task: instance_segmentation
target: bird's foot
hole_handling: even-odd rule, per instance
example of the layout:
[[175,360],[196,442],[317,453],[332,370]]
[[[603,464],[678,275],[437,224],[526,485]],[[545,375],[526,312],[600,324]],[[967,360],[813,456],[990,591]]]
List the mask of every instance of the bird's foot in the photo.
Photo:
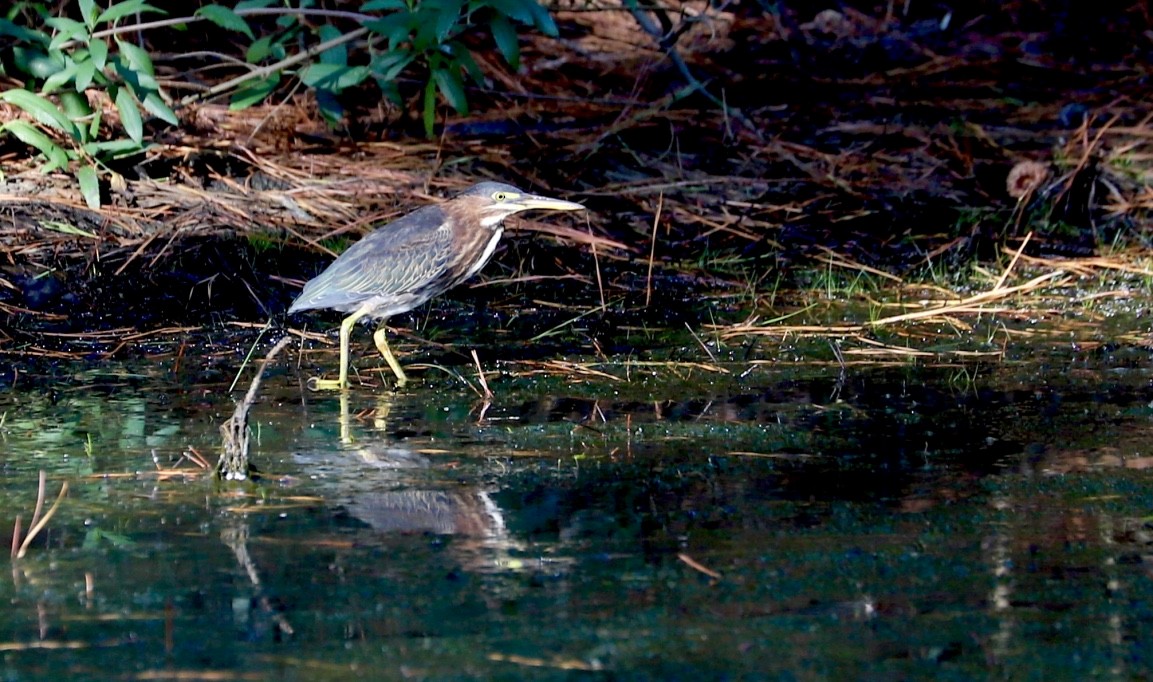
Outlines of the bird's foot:
[[342,381],[338,379],[321,379],[316,377],[312,377],[307,380],[306,386],[312,391],[340,390],[344,390],[348,388],[346,381]]

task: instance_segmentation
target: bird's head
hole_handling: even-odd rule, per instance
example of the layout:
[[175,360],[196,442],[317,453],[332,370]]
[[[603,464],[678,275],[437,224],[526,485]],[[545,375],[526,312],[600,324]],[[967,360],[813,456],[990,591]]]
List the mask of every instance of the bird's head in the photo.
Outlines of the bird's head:
[[453,202],[467,203],[477,214],[477,218],[482,227],[493,228],[509,216],[522,211],[536,209],[560,211],[572,211],[585,209],[581,204],[529,193],[507,184],[495,182],[481,182],[453,198]]

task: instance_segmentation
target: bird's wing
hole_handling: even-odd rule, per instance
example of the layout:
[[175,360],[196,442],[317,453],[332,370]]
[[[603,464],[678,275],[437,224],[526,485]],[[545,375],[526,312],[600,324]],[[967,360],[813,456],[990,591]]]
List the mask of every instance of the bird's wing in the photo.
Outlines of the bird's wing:
[[451,256],[452,231],[445,225],[448,217],[440,207],[428,205],[368,234],[343,253],[319,276],[308,282],[289,312],[323,307],[341,309],[357,305],[374,296],[393,296],[414,291],[430,279],[440,276],[448,266]]

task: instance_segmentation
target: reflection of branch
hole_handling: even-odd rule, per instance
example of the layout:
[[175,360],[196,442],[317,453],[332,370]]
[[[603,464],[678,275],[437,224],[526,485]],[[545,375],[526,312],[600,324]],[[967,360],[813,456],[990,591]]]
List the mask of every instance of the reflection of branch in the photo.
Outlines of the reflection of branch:
[[294,634],[294,629],[283,614],[276,611],[264,591],[258,570],[247,549],[248,527],[240,518],[238,523],[222,530],[221,539],[233,552],[238,562],[245,572],[256,591],[261,611],[270,615],[280,633],[290,636]]
[[291,337],[286,335],[270,350],[263,360],[244,398],[237,406],[231,418],[221,425],[220,429],[223,441],[223,451],[217,466],[218,474],[226,480],[243,480],[247,478],[250,470],[249,459],[249,444],[248,413],[255,400],[265,369],[274,356],[289,343]]

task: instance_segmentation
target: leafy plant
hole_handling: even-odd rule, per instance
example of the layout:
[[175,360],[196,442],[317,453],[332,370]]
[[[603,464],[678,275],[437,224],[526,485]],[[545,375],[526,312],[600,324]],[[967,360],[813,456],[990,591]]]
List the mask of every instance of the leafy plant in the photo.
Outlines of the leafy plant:
[[[11,54],[11,67],[26,76],[30,85],[38,85],[39,93],[23,87],[0,92],[0,99],[26,112],[36,124],[18,118],[1,124],[0,129],[40,151],[47,160],[41,170],[46,173],[78,163],[74,171],[86,203],[95,210],[101,204],[97,168],[116,158],[140,152],[145,147],[143,113],[176,125],[176,116],[162,97],[148,52],[115,36],[110,43],[105,35],[126,17],[162,12],[140,0],[125,0],[101,10],[93,0],[78,0],[82,21],[64,17],[46,17],[39,5],[20,5],[9,12],[9,16],[0,20],[0,36],[10,36],[18,41]],[[125,138],[100,139],[101,111],[92,109],[84,92],[91,87],[105,91],[116,107]],[[43,23],[53,29],[52,35],[14,23],[13,19],[23,11],[39,13]]]
[[370,0],[361,8],[365,11],[392,10],[390,15],[365,23],[366,27],[383,41],[386,49],[374,52],[369,67],[382,91],[399,105],[402,101],[395,82],[400,73],[414,62],[423,66],[429,74],[423,97],[423,121],[426,134],[432,135],[435,118],[436,95],[438,91],[453,108],[463,114],[469,111],[463,76],[483,85],[484,76],[468,48],[460,41],[464,34],[479,23],[488,24],[499,52],[513,68],[519,68],[520,53],[517,35],[512,22],[534,27],[546,35],[557,36],[557,28],[548,12],[534,0]]
[[[519,68],[520,53],[515,24],[533,27],[547,35],[557,35],[556,24],[536,0],[367,0],[357,12],[317,9],[311,0],[302,0],[299,8],[277,6],[277,0],[242,0],[231,7],[216,3],[200,7],[194,15],[139,22],[139,16],[166,14],[143,0],[120,0],[103,9],[93,0],[77,0],[80,19],[49,16],[44,4],[18,1],[0,21],[0,36],[16,43],[8,60],[0,56],[0,74],[20,78],[26,86],[0,93],[0,100],[22,109],[32,120],[16,119],[0,124],[0,129],[39,151],[46,158],[42,172],[66,169],[74,172],[86,202],[94,209],[100,206],[99,173],[110,171],[109,162],[145,150],[144,121],[149,116],[176,126],[178,121],[157,80],[148,51],[120,37],[135,31],[207,21],[250,39],[244,58],[253,67],[249,72],[177,104],[228,93],[232,109],[241,109],[264,101],[276,92],[287,73],[315,92],[322,116],[334,126],[344,118],[339,95],[372,79],[384,95],[401,107],[405,103],[398,84],[403,74],[415,70],[423,81],[421,103],[425,133],[432,137],[439,95],[458,112],[468,113],[466,79],[483,85],[485,77],[465,42],[466,34],[486,26],[499,52],[512,67]],[[120,130],[102,124],[100,111],[90,106],[86,92],[106,92],[120,118]],[[276,16],[274,26],[259,35],[248,20],[257,16]],[[317,19],[353,20],[360,26],[347,32]],[[365,50],[350,51],[349,46],[367,35]],[[46,25],[52,32],[30,27]]]

